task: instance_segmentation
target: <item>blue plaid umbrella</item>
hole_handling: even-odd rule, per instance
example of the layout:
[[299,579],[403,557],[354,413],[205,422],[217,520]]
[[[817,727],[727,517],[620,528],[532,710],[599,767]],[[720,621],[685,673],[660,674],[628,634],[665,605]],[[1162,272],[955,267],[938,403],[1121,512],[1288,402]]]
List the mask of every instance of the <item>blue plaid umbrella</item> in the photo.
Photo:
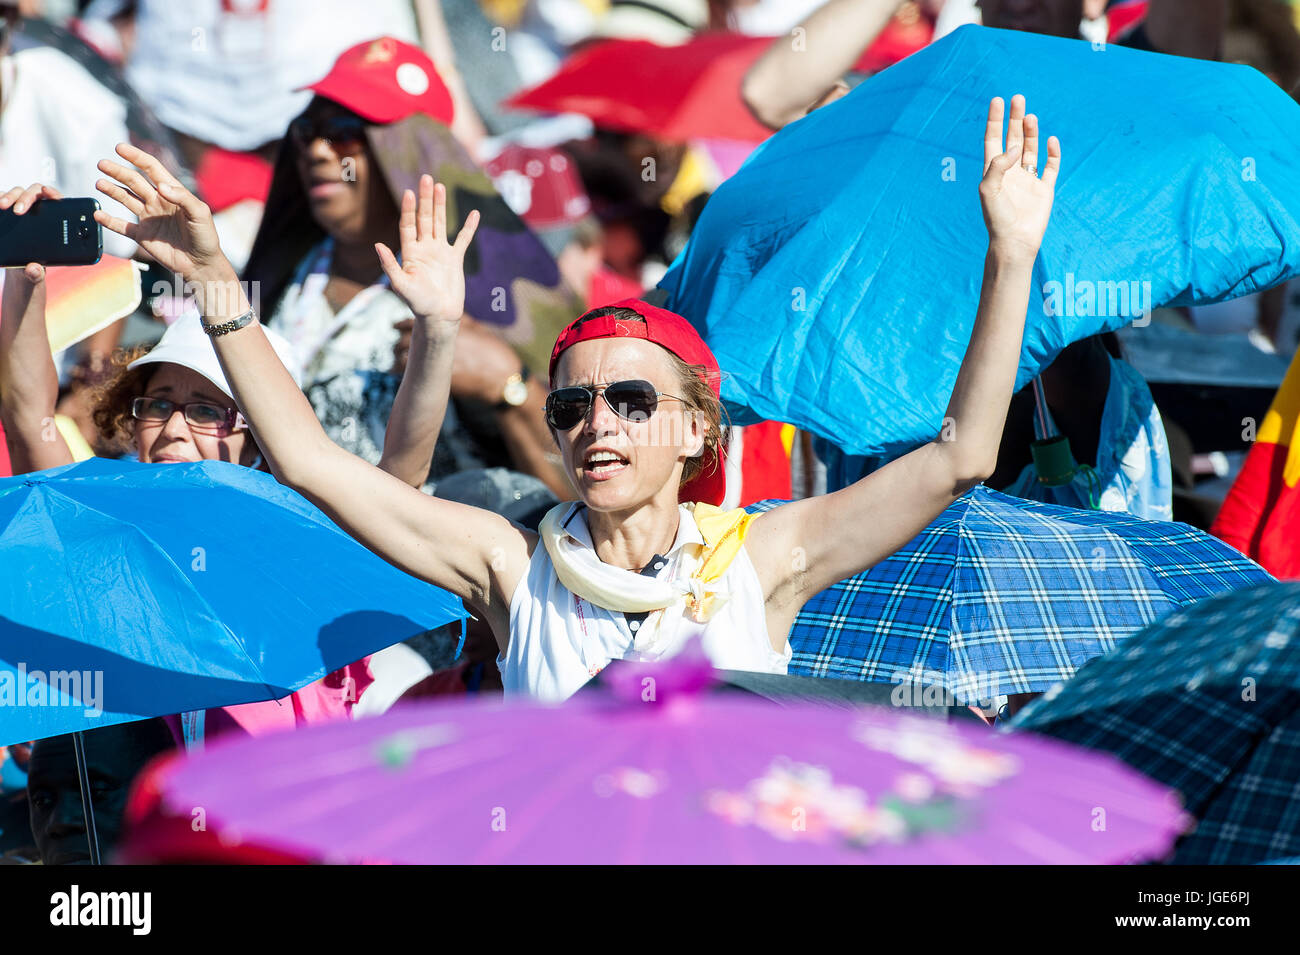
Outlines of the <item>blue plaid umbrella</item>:
[[1168,861],[1180,864],[1248,864],[1300,856],[1300,582],[1272,583],[1209,599],[1171,615],[1130,638],[1113,653],[1087,664],[1070,683],[1053,689],[1025,709],[1011,725],[1018,730],[1031,730],[1111,753],[1155,779],[1182,792],[1187,810],[1199,820],[1195,830],[1180,840]]
[[[881,563],[814,596],[805,605],[792,627],[790,673],[943,688],[963,703],[986,702],[1003,694],[1041,691],[1071,676],[1080,665],[1113,649],[1119,641],[1175,609],[1207,596],[1272,579],[1263,569],[1218,540],[1182,523],[1146,521],[1124,513],[1089,511],[1023,500],[979,486],[952,504],[918,536]],[[765,511],[783,502],[765,501],[749,509]]]

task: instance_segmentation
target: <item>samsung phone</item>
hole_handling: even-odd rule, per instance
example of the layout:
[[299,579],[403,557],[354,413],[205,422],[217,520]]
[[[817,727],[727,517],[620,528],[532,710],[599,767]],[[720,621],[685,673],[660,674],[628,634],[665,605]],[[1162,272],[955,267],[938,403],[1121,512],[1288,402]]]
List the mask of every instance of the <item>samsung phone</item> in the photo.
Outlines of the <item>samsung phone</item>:
[[98,262],[102,254],[102,228],[92,215],[100,206],[94,198],[67,198],[62,199],[39,199],[22,215],[15,215],[12,208],[0,210],[0,268],[21,267],[32,262],[48,265],[89,265]]

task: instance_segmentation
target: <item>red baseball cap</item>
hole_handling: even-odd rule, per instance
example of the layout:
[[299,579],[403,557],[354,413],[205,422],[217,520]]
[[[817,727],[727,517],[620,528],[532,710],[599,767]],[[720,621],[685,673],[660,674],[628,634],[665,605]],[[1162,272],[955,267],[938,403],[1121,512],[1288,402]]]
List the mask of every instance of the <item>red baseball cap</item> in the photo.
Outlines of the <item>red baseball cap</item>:
[[370,122],[385,124],[399,121],[418,112],[449,125],[454,115],[452,96],[428,56],[417,47],[392,37],[385,36],[358,44],[342,52],[326,77],[306,88],[343,106]]
[[515,212],[533,229],[542,230],[572,226],[591,213],[591,202],[579,179],[574,162],[561,151],[553,148],[537,148],[509,143],[499,154],[484,164],[484,168],[498,190]]
[[[576,319],[562,330],[557,338],[549,363],[549,375],[553,381],[558,361],[563,352],[578,342],[615,337],[640,338],[659,345],[688,364],[704,367],[700,377],[720,399],[720,370],[715,356],[691,324],[681,316],[635,298],[627,298],[602,307],[628,309],[642,317],[642,322],[621,320],[611,314],[589,318],[590,311]],[[725,452],[705,450],[702,470],[695,477],[681,486],[679,501],[697,501],[720,506],[725,496]]]

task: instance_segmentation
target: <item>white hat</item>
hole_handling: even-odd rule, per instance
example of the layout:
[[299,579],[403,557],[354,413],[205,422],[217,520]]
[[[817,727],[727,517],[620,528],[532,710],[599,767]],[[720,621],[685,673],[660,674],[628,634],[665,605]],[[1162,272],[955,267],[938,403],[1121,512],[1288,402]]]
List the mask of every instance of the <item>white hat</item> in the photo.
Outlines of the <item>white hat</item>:
[[[131,370],[152,363],[173,363],[197,372],[218,388],[228,397],[233,397],[232,391],[219,363],[211,338],[202,330],[200,317],[195,312],[188,310],[169,326],[158,343],[145,355],[131,362],[127,367]],[[275,351],[291,374],[296,384],[300,384],[300,377],[292,348],[286,339],[275,331],[263,328]]]
[[597,22],[592,38],[645,39],[661,45],[675,45],[687,42],[694,34],[708,25],[708,0],[612,0],[607,13]]

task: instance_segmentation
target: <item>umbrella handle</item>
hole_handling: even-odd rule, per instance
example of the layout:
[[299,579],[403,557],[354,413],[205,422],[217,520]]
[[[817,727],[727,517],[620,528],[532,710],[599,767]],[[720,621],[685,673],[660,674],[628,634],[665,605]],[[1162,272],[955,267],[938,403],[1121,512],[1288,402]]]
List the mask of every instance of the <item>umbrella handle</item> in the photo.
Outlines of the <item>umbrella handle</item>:
[[1041,440],[1049,439],[1060,435],[1049,410],[1040,376],[1036,376],[1031,380],[1035,401],[1035,423],[1036,439]]
[[101,859],[87,769],[83,733],[78,731],[73,734],[75,756],[80,786],[84,818],[91,861],[92,865],[101,865]]

